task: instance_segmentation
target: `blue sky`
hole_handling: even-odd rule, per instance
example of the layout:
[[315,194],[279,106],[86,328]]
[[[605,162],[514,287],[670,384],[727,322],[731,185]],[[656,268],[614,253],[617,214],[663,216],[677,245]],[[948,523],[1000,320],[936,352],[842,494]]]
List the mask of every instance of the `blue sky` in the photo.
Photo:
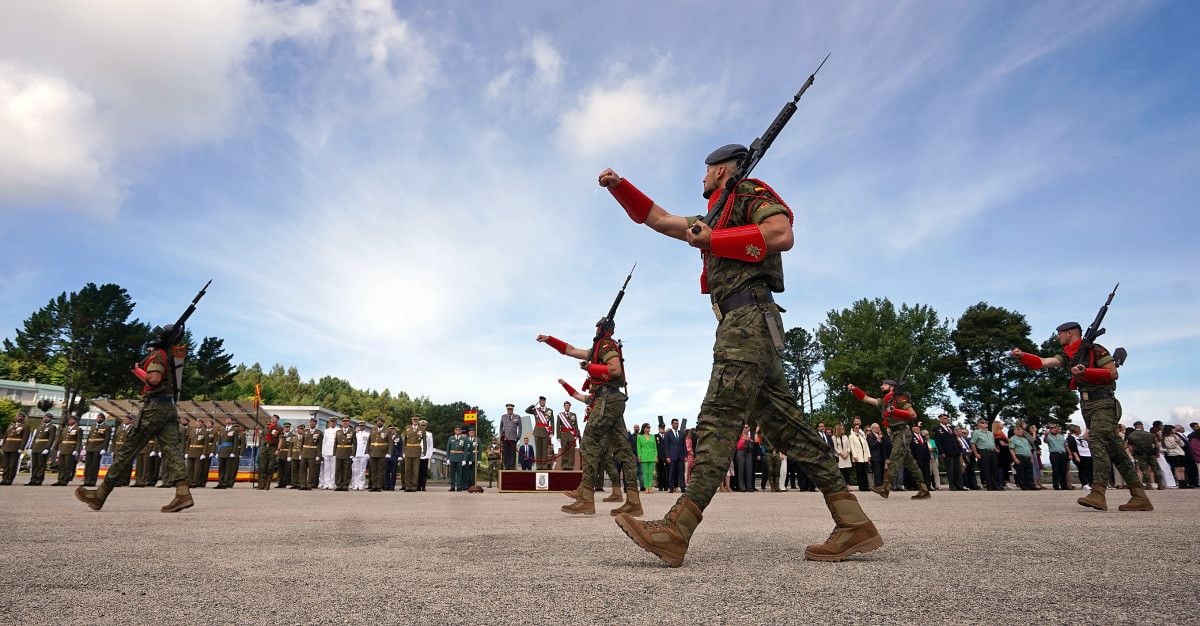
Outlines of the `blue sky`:
[[813,328],[832,310],[865,296],[931,305],[948,318],[980,300],[1025,312],[1039,339],[1067,318],[1087,322],[1115,281],[1123,284],[1107,320],[1109,345],[1130,349],[1119,387],[1127,416],[1200,419],[1200,297],[1197,202],[1200,192],[1200,48],[1193,43],[1200,7],[1194,3],[742,3],[556,3],[228,2],[15,2],[0,4],[0,211],[8,241],[0,272],[0,336],[57,293],[91,282],[117,282],[131,291],[143,320],[170,321],[205,280],[215,280],[192,325],[193,333],[222,336],[237,361],[296,365],[305,378],[333,374],[360,386],[476,402],[492,416],[544,394],[562,401],[556,378],[580,379],[575,364],[532,341],[542,331],[584,344],[633,260],[639,263],[619,317],[631,383],[628,422],[695,416],[707,380],[714,320],[697,287],[697,253],[631,223],[594,178],[610,165],[674,213],[699,213],[703,157],[717,145],[754,139],[828,51],[833,53],[791,123],[757,170],[796,211],[797,246],[785,256],[787,325]]

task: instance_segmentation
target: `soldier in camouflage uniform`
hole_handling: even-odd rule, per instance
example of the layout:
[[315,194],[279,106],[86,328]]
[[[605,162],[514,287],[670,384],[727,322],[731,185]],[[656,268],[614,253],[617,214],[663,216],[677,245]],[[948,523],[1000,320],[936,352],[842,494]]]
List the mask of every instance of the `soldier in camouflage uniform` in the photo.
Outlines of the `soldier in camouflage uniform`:
[[1091,350],[1082,350],[1082,328],[1078,322],[1068,322],[1057,327],[1057,337],[1063,351],[1059,354],[1046,358],[1014,348],[1010,353],[1031,369],[1070,367],[1070,388],[1080,393],[1082,415],[1089,432],[1089,440],[1095,469],[1090,493],[1078,499],[1077,504],[1099,510],[1107,510],[1105,494],[1107,488],[1110,464],[1114,465],[1126,483],[1131,495],[1130,501],[1117,507],[1122,511],[1153,511],[1152,506],[1126,452],[1122,439],[1116,432],[1121,414],[1121,405],[1115,397],[1115,382],[1118,377],[1117,364],[1107,349],[1094,343]]
[[7,427],[0,449],[3,453],[3,481],[0,481],[0,485],[12,485],[15,476],[19,468],[21,452],[24,447],[29,436],[29,428],[26,422],[26,415],[23,411],[16,415],[14,422]]
[[1164,489],[1163,476],[1157,460],[1159,451],[1157,439],[1153,433],[1145,431],[1142,421],[1136,421],[1131,429],[1127,430],[1125,437],[1128,442],[1135,464],[1136,471],[1140,477],[1144,477],[1144,485],[1149,488],[1151,476],[1160,491]]
[[[793,243],[792,212],[767,184],[751,178],[738,183],[720,208],[715,230],[698,217],[682,217],[668,213],[610,168],[600,173],[598,183],[607,188],[635,222],[700,249],[702,258],[701,292],[709,293],[718,322],[714,347],[714,362],[707,392],[700,410],[697,425],[696,463],[685,492],[661,521],[645,522],[621,515],[616,522],[633,541],[674,568],[682,565],[692,534],[702,519],[702,513],[723,481],[744,420],[755,407],[762,407],[761,430],[775,448],[796,460],[821,489],[836,526],[824,544],[809,545],[804,552],[807,559],[835,561],[882,546],[882,539],[842,480],[833,458],[799,408],[784,375],[780,353],[784,345],[780,311],[771,294],[784,291],[782,255]],[[732,144],[715,150],[705,161],[707,168],[702,182],[704,196],[715,206],[748,150]]]
[[882,426],[890,429],[892,444],[891,456],[888,460],[888,479],[883,484],[872,487],[872,491],[883,497],[888,499],[892,483],[899,482],[901,469],[906,470],[918,484],[918,491],[911,499],[930,499],[931,495],[924,480],[924,476],[911,453],[912,433],[909,423],[916,418],[916,413],[906,393],[897,390],[898,382],[885,378],[880,388],[884,395],[880,400],[870,396],[852,384],[846,386],[858,399],[880,408],[882,417]]
[[178,512],[194,505],[184,468],[178,417],[174,399],[173,368],[167,340],[173,330],[169,324],[166,328],[156,328],[148,356],[132,371],[144,383],[142,409],[131,435],[115,453],[113,462],[105,479],[96,489],[90,490],[80,487],[75,492],[76,497],[95,510],[101,510],[118,477],[128,472],[139,450],[152,438],[156,438],[162,448],[163,482],[175,486],[176,492],[172,501],[161,508],[161,512]]
[[39,486],[43,483],[50,453],[53,449],[53,445],[57,438],[58,427],[54,422],[54,414],[47,413],[43,418],[38,428],[35,432],[30,446],[31,460],[31,478],[26,486]]
[[625,503],[609,512],[613,515],[641,516],[644,512],[641,503],[636,470],[638,462],[628,439],[623,414],[628,397],[621,389],[626,383],[620,345],[613,337],[615,321],[604,317],[596,324],[597,337],[590,352],[576,348],[552,336],[539,334],[537,341],[545,343],[562,354],[583,361],[581,365],[588,375],[583,388],[590,393],[580,393],[563,379],[558,381],[570,396],[587,405],[588,436],[584,439],[581,451],[583,459],[583,473],[580,485],[567,495],[575,498],[575,502],[560,509],[564,512],[574,514],[594,514],[594,486],[602,480],[602,471],[614,455],[623,463]]

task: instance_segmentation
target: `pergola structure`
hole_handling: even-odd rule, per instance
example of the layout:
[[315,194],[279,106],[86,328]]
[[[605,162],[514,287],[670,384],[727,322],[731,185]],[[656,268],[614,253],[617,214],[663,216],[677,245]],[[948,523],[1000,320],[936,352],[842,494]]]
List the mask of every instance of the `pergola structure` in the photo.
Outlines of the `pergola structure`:
[[[198,418],[213,419],[217,425],[223,425],[226,417],[232,417],[235,423],[240,425],[250,432],[256,432],[260,426],[264,426],[270,422],[270,415],[259,406],[256,414],[253,402],[233,401],[180,401],[175,405],[180,416],[186,416],[193,420]],[[94,408],[113,416],[120,417],[127,415],[135,416],[140,412],[142,404],[139,400],[94,400],[90,402]]]

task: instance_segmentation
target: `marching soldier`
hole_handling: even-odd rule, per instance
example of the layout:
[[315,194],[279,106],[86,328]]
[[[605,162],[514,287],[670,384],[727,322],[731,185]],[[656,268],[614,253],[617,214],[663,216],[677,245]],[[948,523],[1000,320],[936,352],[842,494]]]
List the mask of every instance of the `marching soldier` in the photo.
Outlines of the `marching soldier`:
[[891,427],[892,451],[889,460],[889,479],[884,481],[882,485],[872,486],[872,491],[885,498],[889,497],[891,485],[899,479],[901,469],[906,470],[918,484],[918,492],[911,499],[930,499],[931,495],[924,480],[924,476],[911,453],[912,433],[909,423],[917,417],[905,392],[897,390],[898,384],[894,380],[886,379],[881,382],[882,399],[873,398],[852,384],[846,385],[848,389],[860,400],[881,408],[883,428]]
[[39,486],[43,483],[50,453],[54,447],[59,428],[54,422],[54,414],[46,413],[35,433],[30,447],[31,455],[31,478],[26,486]]
[[156,438],[150,438],[138,453],[136,464],[136,472],[137,480],[132,486],[142,488],[154,486],[158,479],[160,450]]
[[215,453],[218,460],[218,483],[214,489],[229,489],[234,487],[241,455],[244,449],[245,440],[242,428],[235,424],[232,417],[226,416],[224,426],[215,438],[216,442],[216,449]]
[[[743,418],[757,406],[768,407],[761,425],[764,434],[778,450],[798,462],[820,488],[836,527],[823,543],[806,546],[805,559],[835,561],[882,546],[881,536],[843,481],[832,458],[798,406],[785,378],[780,353],[783,347],[782,319],[772,293],[784,291],[782,253],[793,247],[792,211],[766,183],[753,179],[737,180],[740,163],[751,155],[744,146],[733,144],[717,149],[706,158],[702,192],[716,218],[712,227],[703,219],[670,214],[610,168],[597,177],[634,221],[702,251],[701,292],[709,294],[718,323],[715,334],[713,369],[695,428],[697,435],[696,461],[686,490],[662,520],[644,522],[627,515],[618,516],[617,523],[634,542],[673,567],[681,566],[692,536],[702,519],[702,514],[724,479]],[[631,453],[626,473],[635,468]]]
[[563,406],[563,411],[559,413],[555,424],[557,439],[559,443],[560,457],[559,468],[563,470],[573,470],[578,428],[577,416],[571,409],[570,401],[564,401]]
[[608,459],[615,455],[625,468],[624,477],[625,503],[609,512],[614,516],[628,514],[635,517],[643,514],[637,477],[637,461],[627,436],[623,415],[628,398],[622,390],[626,381],[624,374],[620,343],[614,339],[615,321],[609,317],[615,314],[615,303],[613,310],[596,323],[596,338],[590,351],[574,347],[564,341],[550,335],[538,335],[536,341],[545,343],[562,354],[582,361],[581,366],[588,374],[583,388],[590,390],[589,394],[580,393],[563,379],[557,380],[570,396],[588,405],[587,414],[591,421],[583,450],[584,471],[579,487],[564,494],[576,500],[571,504],[560,508],[565,513],[591,515],[595,513],[594,501],[595,485],[603,479],[601,472]]
[[[130,438],[133,428],[133,417],[127,413],[122,418],[122,424],[114,430],[113,442],[109,450],[114,453]],[[133,467],[131,464],[129,472],[122,476],[117,476],[114,483],[114,487],[130,486],[130,477]]]
[[269,491],[276,465],[276,459],[280,449],[283,430],[278,423],[279,415],[272,415],[268,424],[260,434],[259,440],[257,469],[258,473],[258,484],[255,489]]
[[1089,433],[1089,439],[1095,470],[1090,494],[1076,499],[1079,505],[1107,511],[1106,494],[1110,463],[1114,465],[1126,483],[1131,495],[1130,501],[1117,507],[1121,511],[1152,511],[1153,507],[1116,431],[1120,426],[1121,406],[1115,397],[1115,383],[1118,377],[1117,363],[1105,347],[1094,343],[1090,350],[1083,349],[1082,328],[1078,322],[1067,322],[1057,327],[1057,337],[1063,352],[1049,357],[1044,357],[1015,348],[1010,353],[1028,368],[1036,370],[1047,368],[1070,367],[1070,388],[1080,393],[1080,408]]
[[176,489],[174,499],[160,509],[163,513],[178,512],[194,505],[185,471],[182,446],[178,427],[179,421],[175,401],[177,365],[168,351],[175,349],[174,340],[184,329],[169,325],[155,329],[150,345],[150,352],[142,362],[134,366],[133,372],[143,383],[143,402],[140,416],[130,438],[115,453],[113,462],[104,481],[94,491],[79,487],[75,492],[76,497],[94,510],[100,510],[114,486],[118,477],[128,474],[138,451],[152,438],[157,438],[163,450],[163,481]]
[[367,443],[369,491],[374,492],[379,492],[383,491],[387,462],[391,457],[391,442],[389,434],[385,428],[383,418],[376,418],[375,427],[369,434]]
[[415,492],[418,488],[418,477],[420,465],[420,461],[424,451],[425,439],[425,431],[420,425],[420,416],[414,415],[409,426],[403,431],[404,449],[404,477],[404,492]]
[[336,491],[348,491],[351,479],[353,458],[356,452],[356,440],[355,433],[350,429],[350,418],[343,418],[341,427],[335,435],[335,479]]
[[4,475],[0,485],[12,485],[15,476],[19,469],[21,453],[29,436],[29,429],[26,423],[26,416],[24,412],[19,412],[16,416],[14,422],[8,426],[0,449],[3,453],[3,463]]
[[77,466],[80,449],[83,443],[82,438],[82,430],[78,425],[78,418],[72,414],[68,418],[67,425],[60,431],[56,447],[59,466],[58,480],[53,485],[58,486],[66,486],[73,480]]
[[549,460],[553,454],[550,444],[550,434],[554,427],[554,413],[552,409],[546,406],[546,400],[545,396],[539,396],[537,404],[531,404],[525,412],[533,416],[534,420],[532,432],[534,442],[536,465],[536,469],[551,469],[553,462]]
[[320,444],[321,432],[317,425],[317,419],[311,419],[309,427],[303,430],[300,437],[299,465],[296,480],[298,490],[311,490],[316,486],[315,482],[319,476],[320,460]]
[[458,491],[462,490],[462,479],[461,475],[462,465],[465,449],[465,438],[462,434],[462,430],[461,426],[455,426],[454,434],[449,437],[446,445],[447,455],[447,459],[449,466],[449,491]]
[[85,460],[84,474],[82,486],[96,486],[102,455],[108,451],[113,433],[113,428],[107,423],[107,414],[101,413],[97,416],[95,426],[90,430],[84,444]]

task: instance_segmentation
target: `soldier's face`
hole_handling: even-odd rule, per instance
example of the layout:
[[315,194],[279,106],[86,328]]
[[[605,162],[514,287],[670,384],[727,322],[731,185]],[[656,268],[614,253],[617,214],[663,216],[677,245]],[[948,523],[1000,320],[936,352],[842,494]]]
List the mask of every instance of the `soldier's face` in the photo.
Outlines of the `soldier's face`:
[[725,165],[710,165],[706,167],[705,173],[702,179],[702,197],[707,200],[714,194],[718,187],[720,180],[728,170]]

